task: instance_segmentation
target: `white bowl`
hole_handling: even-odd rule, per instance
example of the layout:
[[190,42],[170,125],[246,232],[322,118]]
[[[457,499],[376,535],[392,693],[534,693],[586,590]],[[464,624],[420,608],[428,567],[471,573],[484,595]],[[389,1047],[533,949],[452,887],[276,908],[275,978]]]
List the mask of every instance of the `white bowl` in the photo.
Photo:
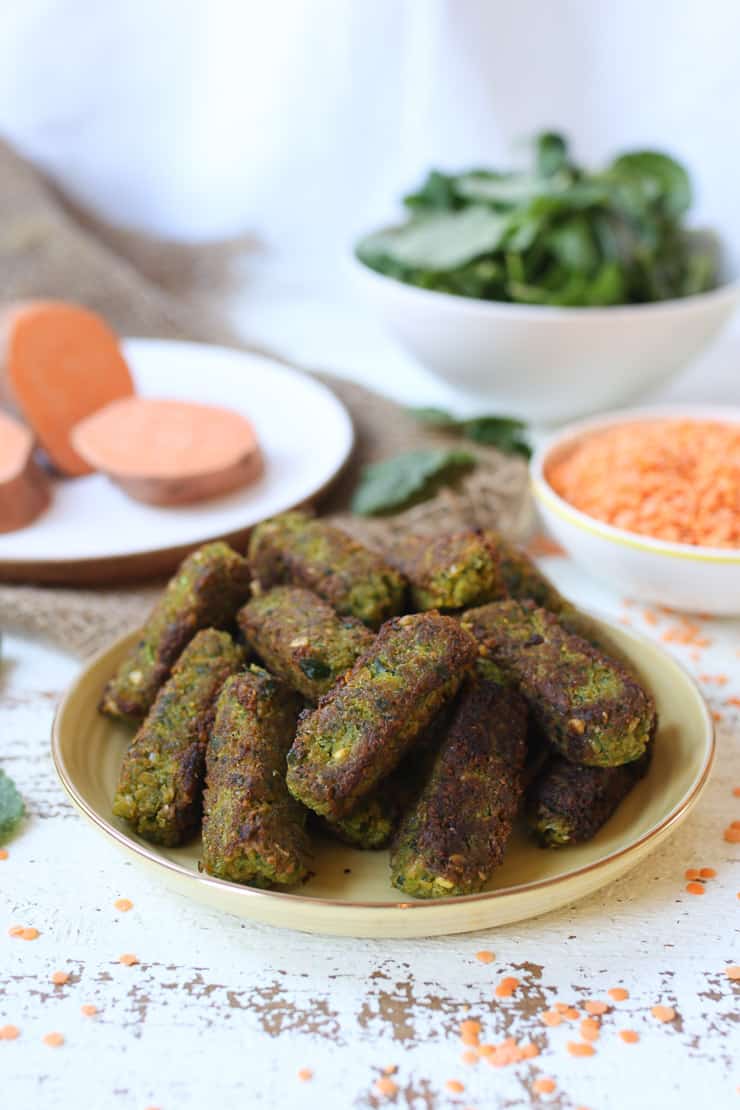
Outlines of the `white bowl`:
[[354,272],[360,290],[401,345],[423,365],[467,394],[471,406],[479,405],[536,422],[556,422],[616,405],[663,381],[687,365],[708,346],[731,315],[740,298],[740,281],[733,280],[708,293],[653,304],[586,308],[564,308],[485,301],[421,289],[380,274],[355,259]]
[[579,511],[555,492],[546,477],[548,466],[574,447],[579,440],[599,430],[621,423],[669,418],[712,420],[735,424],[740,423],[740,408],[672,406],[622,411],[570,425],[538,448],[530,464],[534,496],[550,533],[584,569],[626,595],[643,601],[661,604],[677,610],[727,616],[740,614],[740,549],[714,548],[662,541],[614,527]]

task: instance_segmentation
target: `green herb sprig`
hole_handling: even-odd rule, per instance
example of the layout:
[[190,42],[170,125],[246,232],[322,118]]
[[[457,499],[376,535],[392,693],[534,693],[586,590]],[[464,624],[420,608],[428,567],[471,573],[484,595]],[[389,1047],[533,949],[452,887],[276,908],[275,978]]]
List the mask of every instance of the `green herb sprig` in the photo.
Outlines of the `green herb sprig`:
[[409,408],[408,413],[419,422],[431,428],[459,435],[473,442],[483,445],[496,447],[505,454],[518,454],[527,459],[531,458],[532,450],[526,438],[526,425],[523,421],[511,417],[495,415],[484,415],[462,419],[455,417],[445,410],[433,407]]
[[366,466],[363,470],[351,504],[352,511],[360,515],[373,516],[396,512],[427,499],[444,486],[451,484],[463,474],[473,468],[476,462],[475,456],[465,450],[421,449],[404,453]]

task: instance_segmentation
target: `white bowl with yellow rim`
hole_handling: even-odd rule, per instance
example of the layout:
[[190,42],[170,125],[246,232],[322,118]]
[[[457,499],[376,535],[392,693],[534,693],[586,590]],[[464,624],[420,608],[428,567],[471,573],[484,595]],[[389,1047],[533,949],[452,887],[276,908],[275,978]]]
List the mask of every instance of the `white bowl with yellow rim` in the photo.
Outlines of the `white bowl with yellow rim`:
[[630,597],[684,611],[727,616],[740,615],[740,549],[698,546],[661,540],[612,526],[580,511],[556,493],[548,479],[548,470],[588,437],[615,425],[645,421],[679,419],[740,424],[740,409],[727,406],[666,406],[618,411],[569,425],[552,436],[537,449],[531,463],[532,486],[536,501],[549,531],[570,555],[591,574]]

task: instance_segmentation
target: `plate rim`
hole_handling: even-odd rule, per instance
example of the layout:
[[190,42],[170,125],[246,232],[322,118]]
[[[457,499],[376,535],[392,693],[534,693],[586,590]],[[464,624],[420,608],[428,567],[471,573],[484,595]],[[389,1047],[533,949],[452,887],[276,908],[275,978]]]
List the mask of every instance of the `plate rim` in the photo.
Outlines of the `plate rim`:
[[701,767],[687,792],[669,812],[636,840],[589,863],[555,876],[494,890],[456,897],[368,902],[308,896],[290,891],[264,890],[197,873],[133,838],[98,813],[81,795],[71,779],[61,752],[61,721],[81,682],[90,670],[120,646],[139,635],[141,629],[135,629],[115,639],[86,661],[57,706],[52,723],[51,736],[51,754],[56,773],[65,791],[77,810],[119,847],[181,879],[197,882],[205,887],[228,892],[236,897],[287,906],[294,904],[349,913],[359,910],[380,912],[424,910],[428,913],[456,906],[464,907],[484,902],[536,893],[585,876],[640,852],[652,841],[663,839],[675,825],[688,816],[706,787],[716,756],[716,727],[706,700],[698,684],[687,668],[668,651],[649,637],[632,629],[617,627],[609,616],[597,611],[583,609],[584,613],[624,636],[658,651],[681,675],[691,688],[701,710],[705,727],[705,749]]
[[[38,555],[29,558],[0,556],[0,581],[25,581],[52,582],[65,580],[68,574],[84,576],[86,572],[95,572],[95,580],[100,581],[101,572],[108,567],[122,568],[125,579],[125,567],[152,560],[168,566],[172,560],[180,559],[203,543],[242,538],[255,524],[234,527],[204,539],[148,548],[144,551],[83,556],[70,558]],[[331,401],[343,418],[346,443],[342,459],[325,481],[312,492],[280,511],[287,511],[311,503],[325,492],[339,476],[346,466],[357,444],[357,435],[354,420],[346,405],[332,389],[303,367],[282,360],[277,356],[234,346],[191,340],[152,336],[121,336],[120,341],[122,347],[130,343],[152,346],[177,346],[209,351],[218,351],[257,360],[271,369],[276,369],[306,380],[320,394]],[[148,574],[144,571],[134,573],[134,577],[141,578]],[[116,581],[122,580],[116,568]]]

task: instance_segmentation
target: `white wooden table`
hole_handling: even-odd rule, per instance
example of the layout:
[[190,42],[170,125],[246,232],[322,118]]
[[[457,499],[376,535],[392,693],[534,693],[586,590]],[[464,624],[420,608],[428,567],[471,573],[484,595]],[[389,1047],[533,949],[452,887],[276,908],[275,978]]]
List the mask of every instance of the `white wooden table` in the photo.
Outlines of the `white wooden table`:
[[[723,970],[740,961],[740,847],[723,841],[723,830],[740,812],[732,787],[740,784],[740,711],[726,700],[740,695],[739,622],[712,621],[705,628],[713,643],[694,662],[686,645],[672,648],[697,674],[730,676],[728,683],[703,682],[712,703],[721,713],[718,762],[706,795],[681,830],[638,871],[566,911],[488,933],[409,942],[354,941],[275,931],[210,911],[164,890],[140,872],[73,811],[56,780],[49,753],[49,730],[57,697],[74,675],[77,663],[38,644],[7,638],[0,680],[0,753],[29,803],[30,818],[0,865],[0,1027],[10,1023],[21,1031],[16,1040],[0,1040],[0,1106],[14,1108],[135,1110],[214,1107],[343,1108],[387,1105],[413,1108],[553,1106],[594,1110],[736,1105],[739,987]],[[631,996],[605,1014],[593,1057],[573,1058],[565,1046],[578,1037],[578,1021],[547,1029],[538,1015],[558,1000],[577,1006],[590,999],[607,1001],[611,987],[626,986]],[[463,1019],[479,1019],[484,1043],[532,1038],[542,1051],[537,1058],[504,1068],[464,1065],[458,1027]],[[564,559],[548,559],[547,568],[565,590],[656,635],[672,623],[668,615],[646,625],[640,607],[624,609],[618,600],[581,581],[581,574]],[[685,893],[685,868],[715,867],[703,897]],[[494,985],[506,974],[520,978],[521,987],[510,1000],[495,998]],[[374,1087],[384,1068],[393,1066],[397,1094],[383,1097]],[[649,1012],[656,1002],[675,1007],[676,1021],[660,1025]],[[39,929],[39,939],[27,942],[7,935],[14,924]],[[558,1088],[546,1097],[532,1092],[537,1077],[552,1077]],[[63,1034],[64,1045],[50,1048],[42,1038],[51,1031]],[[623,1044],[618,1029],[637,1030],[640,1043]],[[134,953],[140,962],[129,968],[118,961],[122,953]],[[55,970],[71,974],[66,985],[52,985]],[[126,914],[113,906],[123,896],[135,904]],[[490,964],[475,959],[481,949],[496,953]],[[449,1079],[464,1084],[464,1093],[446,1090]],[[96,1016],[83,1016],[82,1005],[97,1006]],[[314,1072],[310,1081],[298,1078],[302,1067]]]
[[[0,678],[0,758],[27,798],[31,817],[0,865],[0,1026],[17,1026],[18,1039],[0,1041],[0,1108],[11,1110],[130,1110],[220,1107],[332,1110],[388,1105],[412,1109],[552,1106],[596,1110],[740,1105],[738,998],[740,986],[725,975],[726,966],[740,963],[740,847],[723,841],[724,827],[740,816],[740,716],[727,699],[740,696],[740,622],[707,622],[712,645],[692,660],[689,646],[670,647],[698,675],[728,675],[727,684],[703,683],[719,713],[719,755],[708,791],[682,829],[638,871],[566,911],[488,933],[406,943],[324,939],[260,927],[217,914],[161,889],[76,816],[56,780],[49,755],[49,732],[56,699],[75,674],[76,662],[37,644],[6,638]],[[231,307],[245,334],[307,364],[336,369],[415,403],[444,403],[455,396],[400,356],[374,325],[342,298],[315,297],[268,276]],[[670,399],[740,400],[739,328],[672,389]],[[593,1057],[573,1058],[565,1046],[578,1038],[578,1022],[547,1028],[538,1015],[557,1001],[578,1005],[590,999],[610,1001],[607,989],[625,986],[631,995],[605,1015]],[[540,1048],[540,1056],[508,1068],[461,1062],[460,1022],[480,1020],[483,1043],[532,1038]],[[561,558],[546,565],[563,589],[582,603],[631,620],[635,627],[659,636],[671,619],[646,624],[640,608],[628,609]],[[685,893],[685,868],[716,868],[703,897]],[[493,987],[505,974],[520,978],[521,986],[511,999],[496,999]],[[15,924],[39,929],[39,939],[25,942],[7,935]],[[677,1017],[662,1025],[649,1012],[657,1003],[674,1006]],[[558,1086],[547,1097],[532,1093],[535,1079],[552,1076]],[[375,1087],[385,1068],[397,1069],[389,1078],[398,1091],[382,1096]],[[617,1034],[625,1028],[638,1031],[640,1042],[626,1045]],[[50,1048],[42,1038],[53,1031],[64,1035],[63,1045]],[[118,962],[122,953],[134,953],[140,962],[129,968]],[[127,914],[113,907],[121,896],[134,902]],[[52,985],[54,971],[69,972],[67,984]],[[490,964],[475,959],[481,949],[496,953]],[[464,1092],[447,1090],[449,1080],[464,1084]],[[96,1016],[83,1016],[82,1005],[98,1007]]]

